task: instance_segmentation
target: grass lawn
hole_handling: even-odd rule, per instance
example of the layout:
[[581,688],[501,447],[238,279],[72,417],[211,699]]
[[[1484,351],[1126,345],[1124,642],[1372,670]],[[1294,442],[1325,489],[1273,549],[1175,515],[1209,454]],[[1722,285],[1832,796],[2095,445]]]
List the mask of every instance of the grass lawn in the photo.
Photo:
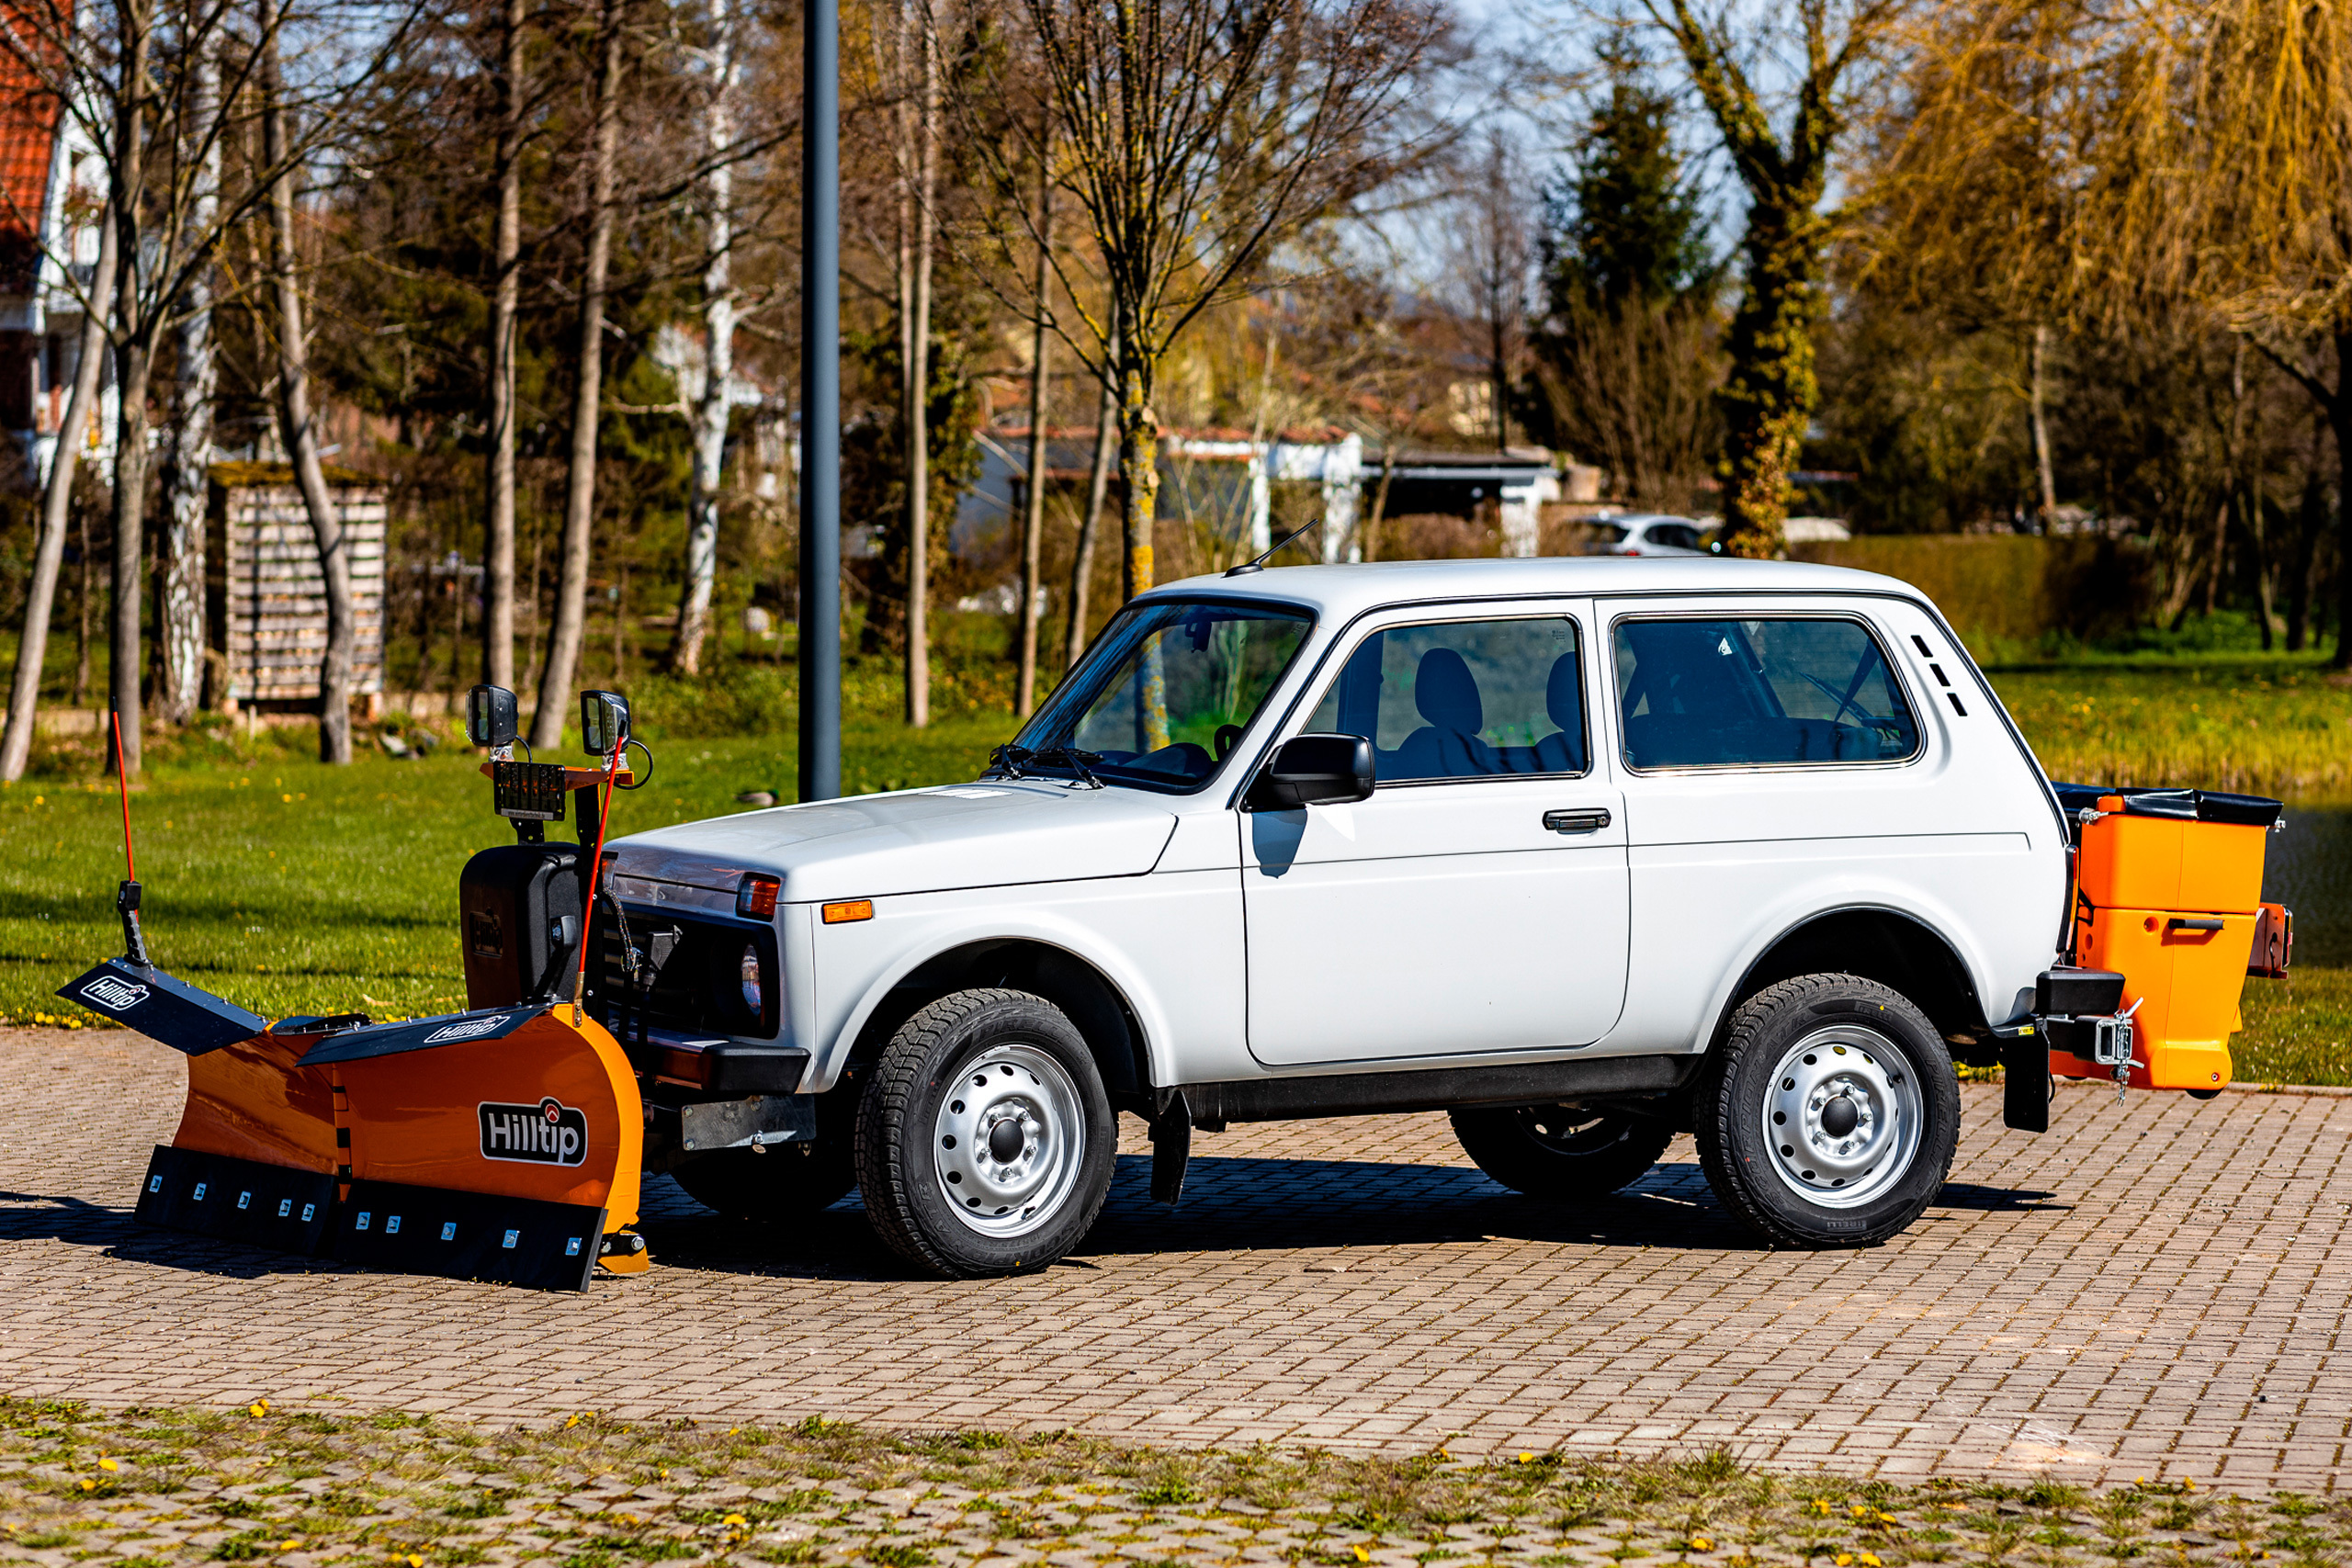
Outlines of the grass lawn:
[[[150,773],[132,798],[153,949],[174,972],[265,1014],[354,1010],[397,1018],[461,1006],[454,882],[467,853],[511,839],[469,753],[449,745],[427,761],[395,760],[371,748],[347,771],[310,761],[311,730],[298,728],[250,737],[232,729],[152,742]],[[2233,656],[1998,670],[1994,680],[2053,776],[2093,782],[2192,784],[2340,799],[2352,797],[2352,691],[2327,682],[2315,660]],[[121,868],[118,806],[93,744],[45,744],[37,773],[0,793],[0,1021],[83,1017],[51,994],[83,966],[120,946],[110,898]],[[786,671],[768,668],[723,682],[646,682],[637,695],[660,762],[650,785],[615,799],[615,832],[743,809],[734,795],[762,788],[789,799],[797,767]],[[845,689],[844,784],[854,794],[969,778],[1014,728],[992,665],[949,663],[940,718],[919,733],[897,720],[897,684],[885,666],[854,666]],[[2241,1081],[2352,1084],[2352,970],[2302,966],[2289,983],[2249,983],[2236,1058]]]
[[793,1427],[630,1426],[583,1414],[545,1427],[495,1430],[395,1414],[344,1417],[267,1410],[86,1412],[72,1405],[0,1399],[0,1559],[56,1563],[103,1558],[134,1568],[219,1562],[407,1568],[535,1562],[584,1568],[660,1562],[950,1568],[990,1557],[1003,1562],[1410,1564],[1446,1559],[1544,1564],[1721,1563],[1729,1568],[1893,1568],[1945,1562],[2084,1568],[2140,1559],[2168,1563],[2336,1562],[2352,1544],[2352,1502],[2288,1494],[2246,1499],[2174,1480],[2091,1490],[2044,1478],[2007,1484],[1945,1477],[1917,1484],[1749,1470],[1720,1451],[1647,1464],[1541,1453],[1357,1459],[1309,1449],[1153,1450],[1054,1434],[1019,1438],[982,1431],[893,1438],[813,1418]]

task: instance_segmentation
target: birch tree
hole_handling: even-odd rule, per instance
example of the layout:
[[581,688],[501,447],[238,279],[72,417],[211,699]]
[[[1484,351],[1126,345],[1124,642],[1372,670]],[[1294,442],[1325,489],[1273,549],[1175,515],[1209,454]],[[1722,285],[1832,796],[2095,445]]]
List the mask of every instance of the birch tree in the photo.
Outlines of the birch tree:
[[[213,336],[213,280],[209,268],[191,273],[175,340],[174,406],[158,621],[159,696],[164,719],[183,724],[196,713],[203,701],[207,641],[207,527],[218,367]],[[223,149],[216,137],[199,139],[190,187],[191,220],[198,229],[209,227],[218,215]],[[220,113],[218,51],[208,49],[193,62],[192,118],[199,128],[213,125]]]
[[524,72],[530,0],[500,0],[494,34],[496,118],[492,180],[496,206],[492,244],[492,277],[488,385],[485,389],[486,460],[481,681],[511,689],[514,685],[515,489],[517,377],[521,288],[522,182],[530,106]]
[[[1124,585],[1130,598],[1155,583],[1153,533],[1159,492],[1158,375],[1174,344],[1208,309],[1248,289],[1285,244],[1309,225],[1338,217],[1426,160],[1439,145],[1414,98],[1449,50],[1452,16],[1439,0],[1009,0],[1029,49],[977,56],[970,73],[950,73],[973,151],[1001,191],[1022,189],[1017,172],[1040,155],[1035,120],[998,109],[1043,96],[1065,144],[1057,184],[1084,232],[1084,245],[1050,248],[1055,301],[1038,300],[1016,267],[1001,268],[1000,287],[1046,315],[1082,364],[1115,389],[1124,501]],[[1026,256],[1040,239],[1027,201],[997,201],[982,220],[1002,256]]]

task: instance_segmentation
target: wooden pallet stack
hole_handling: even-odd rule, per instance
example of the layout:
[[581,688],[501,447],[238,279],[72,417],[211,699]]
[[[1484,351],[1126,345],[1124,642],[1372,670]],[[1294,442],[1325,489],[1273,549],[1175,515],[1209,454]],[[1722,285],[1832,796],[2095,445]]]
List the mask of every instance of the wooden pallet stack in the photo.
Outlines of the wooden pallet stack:
[[[214,469],[210,505],[221,590],[215,643],[226,655],[228,711],[242,704],[315,701],[328,631],[323,575],[315,539],[300,493],[281,467],[273,475],[258,464],[221,464]],[[383,690],[384,606],[388,509],[386,491],[368,484],[335,483],[330,488],[340,515],[349,562],[356,619],[352,693],[375,704]]]

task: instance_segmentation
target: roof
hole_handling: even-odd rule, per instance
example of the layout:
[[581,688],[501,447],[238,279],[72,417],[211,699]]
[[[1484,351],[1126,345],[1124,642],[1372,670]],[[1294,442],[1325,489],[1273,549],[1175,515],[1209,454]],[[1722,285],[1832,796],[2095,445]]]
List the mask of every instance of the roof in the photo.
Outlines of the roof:
[[1544,557],[1406,561],[1273,568],[1238,577],[1203,575],[1152,589],[1150,597],[1210,594],[1266,600],[1307,607],[1325,619],[1347,620],[1374,608],[1415,602],[1600,594],[1663,594],[1724,592],[1824,593],[1892,593],[1917,600],[1919,590],[1895,578],[1842,568],[1792,561],[1761,561],[1713,557]]
[[54,147],[62,116],[62,105],[14,51],[0,51],[0,293],[21,295],[31,293],[41,255],[41,228],[46,219]]

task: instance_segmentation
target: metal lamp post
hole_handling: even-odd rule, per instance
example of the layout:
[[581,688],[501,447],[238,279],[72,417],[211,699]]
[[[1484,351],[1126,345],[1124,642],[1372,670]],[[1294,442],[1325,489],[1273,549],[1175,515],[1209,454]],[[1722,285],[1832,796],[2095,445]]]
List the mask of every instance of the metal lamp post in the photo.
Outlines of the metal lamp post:
[[833,798],[841,795],[839,231],[838,95],[839,78],[837,0],[807,0],[804,25],[801,443],[799,571],[799,643],[798,798],[804,801]]

